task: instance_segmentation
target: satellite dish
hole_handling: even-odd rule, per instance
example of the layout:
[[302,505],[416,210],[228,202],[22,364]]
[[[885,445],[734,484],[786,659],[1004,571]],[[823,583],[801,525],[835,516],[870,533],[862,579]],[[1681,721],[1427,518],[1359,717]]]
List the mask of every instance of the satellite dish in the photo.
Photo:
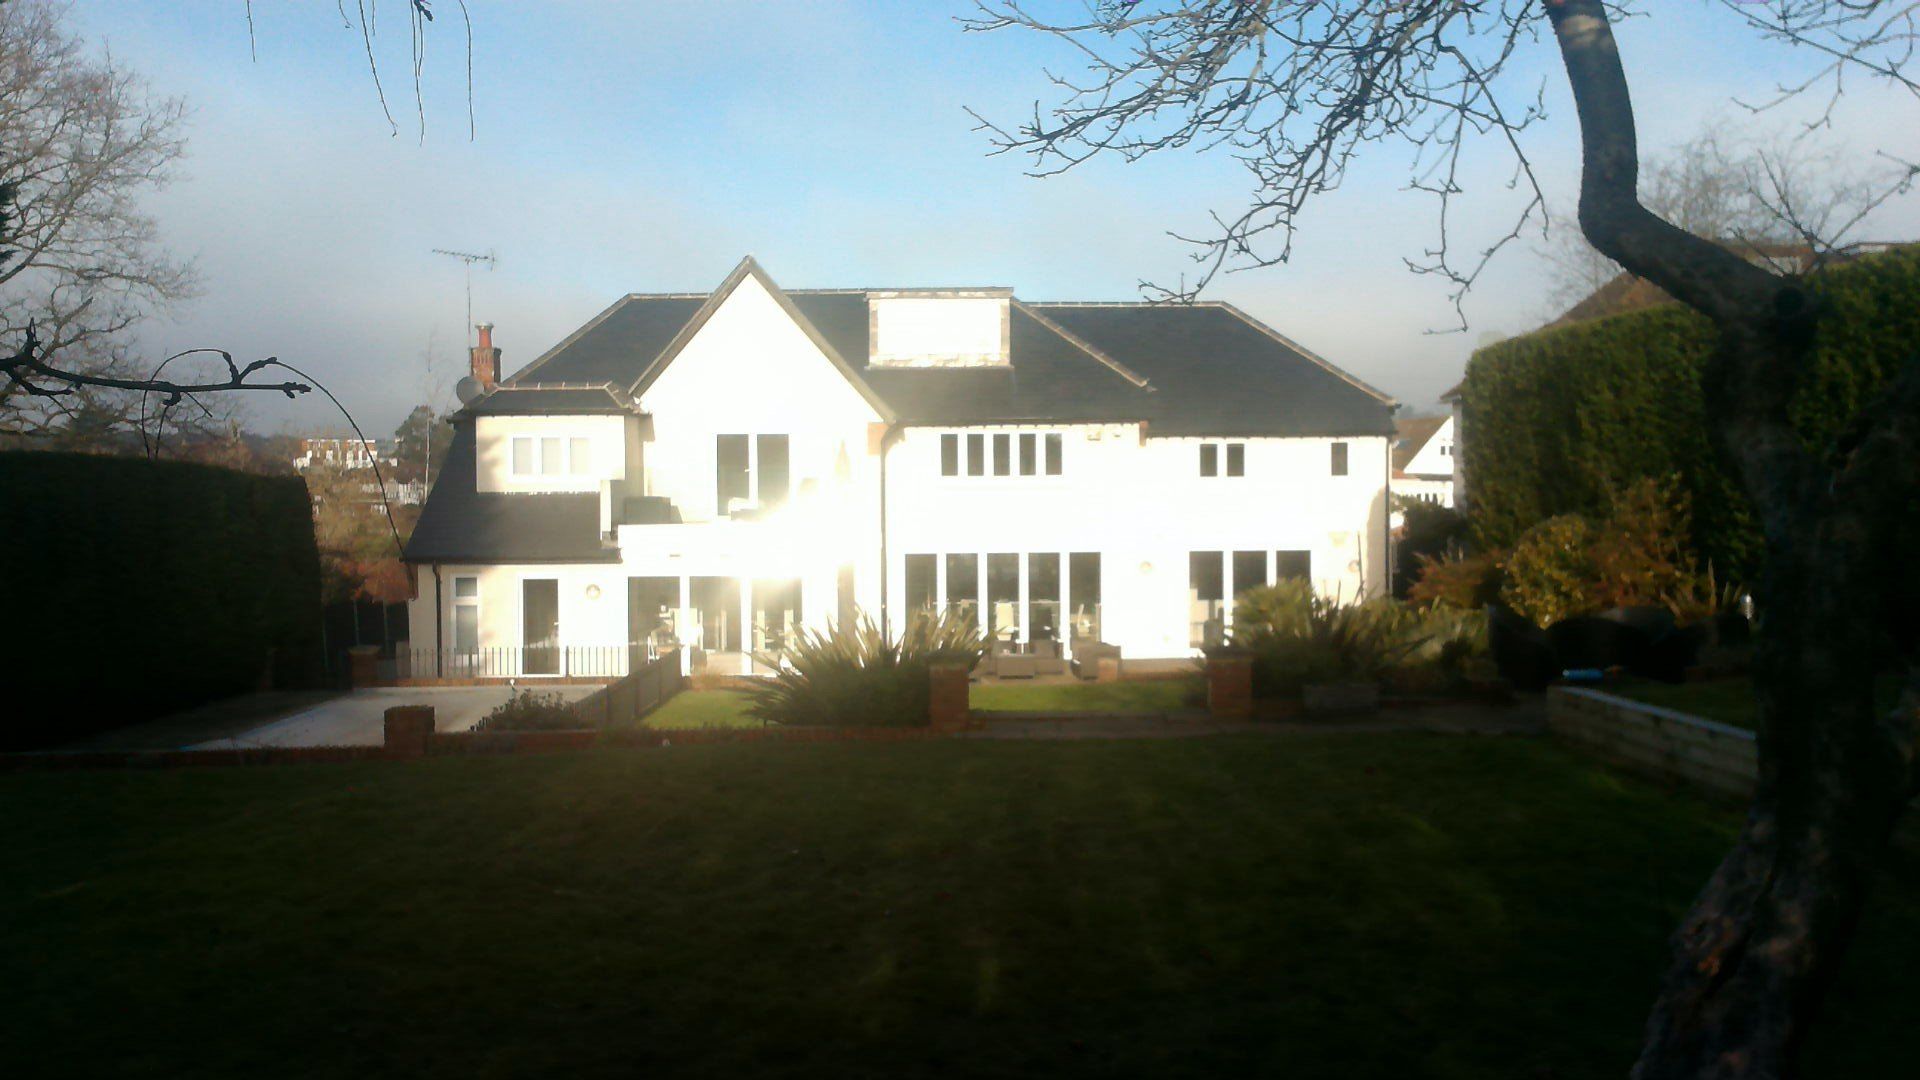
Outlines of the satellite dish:
[[481,382],[469,374],[463,377],[456,383],[455,393],[459,401],[464,405],[469,405],[485,395],[485,389]]

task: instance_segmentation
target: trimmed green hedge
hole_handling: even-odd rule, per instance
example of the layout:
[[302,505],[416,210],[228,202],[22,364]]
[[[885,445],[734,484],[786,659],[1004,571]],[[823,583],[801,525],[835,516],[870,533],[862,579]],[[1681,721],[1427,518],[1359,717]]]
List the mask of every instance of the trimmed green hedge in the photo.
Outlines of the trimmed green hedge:
[[[1465,417],[1464,462],[1477,539],[1485,546],[1508,547],[1530,526],[1561,513],[1604,514],[1608,490],[1644,476],[1676,475],[1693,505],[1694,551],[1715,565],[1722,580],[1745,578],[1755,572],[1762,545],[1749,505],[1732,468],[1715,452],[1708,429],[1701,380],[1714,339],[1706,319],[1676,304],[1529,334],[1476,351],[1461,390]],[[1815,366],[1793,401],[1793,420],[1810,445],[1826,446],[1857,409],[1920,347],[1920,248],[1869,257],[1814,277],[1809,286],[1829,304],[1820,325]]]
[[270,671],[278,687],[309,686],[318,681],[320,657],[320,574],[307,488],[298,477],[270,477],[193,464],[73,454],[0,452],[0,552],[8,611],[3,635],[9,702],[0,712],[0,747],[10,749],[59,743],[256,688]]

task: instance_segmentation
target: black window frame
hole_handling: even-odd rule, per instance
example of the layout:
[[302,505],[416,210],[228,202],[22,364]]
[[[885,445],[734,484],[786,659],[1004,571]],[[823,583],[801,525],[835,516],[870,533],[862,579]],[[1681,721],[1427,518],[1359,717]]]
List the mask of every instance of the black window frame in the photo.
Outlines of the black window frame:
[[1199,447],[1198,467],[1200,476],[1210,478],[1219,476],[1219,453],[1218,444],[1210,442],[1202,442]]
[[1228,477],[1245,477],[1245,444],[1240,442],[1225,443],[1225,451],[1224,474]]
[[1332,476],[1349,476],[1349,444],[1345,441],[1335,441],[1330,444],[1330,467]]
[[1044,444],[1044,474],[1050,476],[1062,476],[1063,464],[1063,435],[1057,432],[1045,433]]
[[940,435],[940,465],[941,475],[947,477],[955,477],[960,475],[960,434],[951,432]]

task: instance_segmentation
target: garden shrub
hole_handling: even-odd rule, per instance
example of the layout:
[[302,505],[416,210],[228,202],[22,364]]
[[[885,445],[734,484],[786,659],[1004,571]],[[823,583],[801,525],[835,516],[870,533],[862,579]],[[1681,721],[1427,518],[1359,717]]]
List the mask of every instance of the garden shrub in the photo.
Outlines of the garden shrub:
[[[1470,478],[1476,540],[1487,549],[1511,547],[1534,525],[1563,514],[1602,515],[1615,491],[1644,476],[1673,476],[1692,509],[1686,548],[1733,580],[1753,580],[1761,550],[1759,531],[1736,475],[1712,445],[1701,383],[1714,338],[1706,319],[1676,304],[1535,332],[1476,351],[1460,390],[1465,417],[1462,469]],[[1850,417],[1909,359],[1920,336],[1920,249],[1904,249],[1860,260],[1810,277],[1807,285],[1829,308],[1820,322],[1813,366],[1797,387],[1789,409],[1794,425],[1809,446],[1825,449]]]
[[0,641],[14,677],[14,692],[0,722],[0,748],[16,749],[75,740],[98,730],[132,724],[263,686],[304,687],[318,684],[320,657],[320,570],[307,487],[299,477],[262,476],[206,465],[66,453],[0,452],[0,560],[6,565],[9,614]]
[[530,688],[510,692],[507,700],[493,709],[475,725],[478,731],[540,731],[580,729],[591,726],[581,718],[573,705],[557,693],[538,693]]
[[796,643],[782,655],[756,657],[778,673],[765,684],[751,691],[750,715],[777,724],[807,726],[925,726],[929,721],[929,668],[936,660],[960,663],[971,669],[985,652],[976,620],[961,613],[948,612],[938,616],[915,614],[898,641],[889,641],[869,617],[861,617],[854,626],[837,626],[826,634],[803,629]]
[[1407,601],[1420,606],[1442,606],[1456,609],[1477,611],[1498,599],[1504,576],[1505,551],[1492,551],[1469,555],[1459,555],[1443,558],[1421,557],[1418,578],[1408,590]]
[[1501,601],[1542,628],[1567,617],[1622,607],[1665,607],[1681,622],[1716,613],[1741,591],[1721,588],[1711,573],[1702,574],[1686,547],[1690,514],[1686,498],[1677,485],[1644,478],[1612,494],[1608,515],[1596,522],[1579,515],[1560,515],[1529,529],[1506,560]]
[[1542,626],[1570,616],[1596,610],[1597,572],[1592,558],[1595,530],[1589,519],[1577,514],[1564,514],[1543,521],[1523,534],[1508,558],[1500,598],[1515,611]]
[[1466,516],[1457,510],[1424,501],[1396,497],[1396,507],[1404,517],[1394,544],[1394,565],[1393,596],[1407,598],[1425,564],[1457,551],[1467,536],[1469,526]]
[[1385,598],[1355,604],[1320,596],[1306,582],[1288,581],[1243,592],[1236,602],[1232,643],[1253,652],[1253,688],[1256,697],[1295,698],[1307,684],[1378,681],[1388,670],[1405,663],[1426,640],[1422,616],[1398,601]]

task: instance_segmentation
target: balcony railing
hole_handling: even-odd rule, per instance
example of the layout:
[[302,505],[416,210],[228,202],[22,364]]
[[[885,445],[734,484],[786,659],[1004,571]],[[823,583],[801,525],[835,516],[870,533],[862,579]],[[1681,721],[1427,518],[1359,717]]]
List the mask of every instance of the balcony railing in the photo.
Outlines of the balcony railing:
[[491,646],[468,650],[399,647],[392,658],[380,660],[380,675],[383,680],[520,678],[622,678],[655,658],[659,654],[652,643],[642,641],[622,644],[575,645]]

